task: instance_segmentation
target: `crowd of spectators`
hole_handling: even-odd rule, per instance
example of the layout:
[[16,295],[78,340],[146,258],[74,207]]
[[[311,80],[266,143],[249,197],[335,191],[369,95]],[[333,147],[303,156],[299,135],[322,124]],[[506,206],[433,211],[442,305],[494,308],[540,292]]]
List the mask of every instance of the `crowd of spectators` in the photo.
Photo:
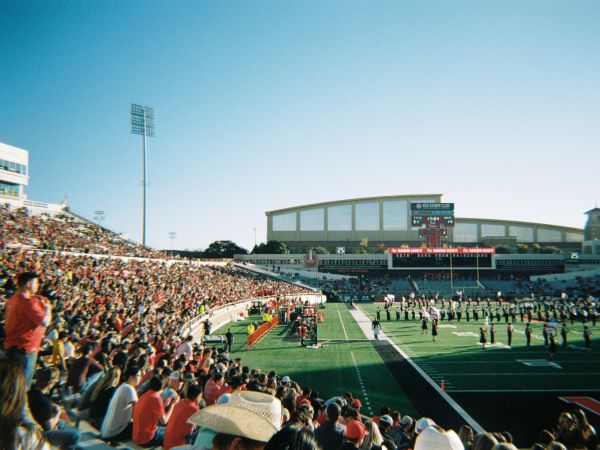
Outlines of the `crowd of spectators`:
[[9,247],[30,248],[80,253],[127,256],[138,257],[164,258],[165,254],[137,244],[124,238],[113,232],[94,224],[76,218],[68,213],[54,214],[32,214],[27,208],[12,209],[7,205],[0,205],[0,250]]
[[[8,225],[2,228],[0,297],[4,356],[0,358],[0,449],[81,449],[77,421],[83,418],[96,427],[100,436],[112,445],[127,440],[144,447],[174,448],[184,445],[217,450],[294,450],[513,449],[510,433],[473,433],[466,425],[457,432],[443,429],[430,418],[413,418],[385,407],[377,417],[369,418],[361,415],[361,401],[348,393],[325,400],[317,392],[276,373],[245,366],[240,358],[233,358],[225,348],[207,347],[186,337],[182,331],[190,320],[213,308],[246,298],[302,294],[303,287],[259,277],[228,266],[213,267],[146,259],[114,258],[129,252],[119,244],[109,248],[107,241],[95,248],[98,231],[88,224],[91,233],[71,233],[80,225],[63,228],[59,219],[38,217],[2,210]],[[595,445],[596,434],[579,411],[573,424],[558,427],[551,438],[566,445]],[[115,251],[111,256],[72,255],[62,252],[68,249],[90,253]],[[543,442],[537,448],[561,448],[557,442]],[[143,255],[146,250],[133,248],[130,255]]]

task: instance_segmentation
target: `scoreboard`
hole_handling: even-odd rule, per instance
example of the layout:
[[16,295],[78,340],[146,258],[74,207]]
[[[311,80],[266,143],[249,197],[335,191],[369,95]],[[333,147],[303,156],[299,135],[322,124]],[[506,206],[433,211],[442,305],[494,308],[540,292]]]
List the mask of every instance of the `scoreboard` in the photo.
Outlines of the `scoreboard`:
[[432,226],[433,227],[454,227],[454,203],[411,203],[411,223],[412,227]]
[[496,250],[492,248],[390,248],[388,251],[388,269],[441,269],[446,270],[493,269],[495,262],[494,255]]

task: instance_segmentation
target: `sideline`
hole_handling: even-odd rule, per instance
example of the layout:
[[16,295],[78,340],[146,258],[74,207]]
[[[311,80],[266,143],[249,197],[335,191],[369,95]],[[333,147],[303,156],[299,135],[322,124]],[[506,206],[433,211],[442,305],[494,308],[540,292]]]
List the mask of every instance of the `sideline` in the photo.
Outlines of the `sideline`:
[[[481,425],[472,417],[453,399],[445,392],[441,390],[437,383],[433,380],[395,343],[389,339],[383,330],[380,330],[379,339],[385,341],[395,349],[421,376],[449,405],[476,433],[484,433],[485,431]],[[371,321],[365,313],[364,313],[357,304],[357,308],[349,310],[355,320],[367,338],[371,335]],[[369,340],[375,340],[374,338]]]

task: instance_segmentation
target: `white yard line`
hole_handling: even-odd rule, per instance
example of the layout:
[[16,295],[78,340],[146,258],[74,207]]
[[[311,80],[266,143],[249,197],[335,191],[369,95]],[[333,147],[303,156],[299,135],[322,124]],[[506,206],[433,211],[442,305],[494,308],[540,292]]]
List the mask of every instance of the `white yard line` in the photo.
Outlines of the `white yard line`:
[[[354,366],[356,370],[359,383],[364,400],[370,415],[373,415],[373,413],[368,396],[368,394],[364,386],[360,372],[354,353],[350,351]],[[338,308],[338,314],[346,340],[347,345],[350,346],[350,344],[346,329],[342,317]]]
[[[399,347],[381,330],[379,334],[380,336],[380,340],[385,340],[397,351],[444,399],[473,429],[477,433],[482,433],[486,431],[455,401],[445,392],[441,390],[438,384],[426,373]],[[350,312],[367,338],[371,333],[371,321],[364,312],[362,312],[358,307],[355,309],[351,309]]]

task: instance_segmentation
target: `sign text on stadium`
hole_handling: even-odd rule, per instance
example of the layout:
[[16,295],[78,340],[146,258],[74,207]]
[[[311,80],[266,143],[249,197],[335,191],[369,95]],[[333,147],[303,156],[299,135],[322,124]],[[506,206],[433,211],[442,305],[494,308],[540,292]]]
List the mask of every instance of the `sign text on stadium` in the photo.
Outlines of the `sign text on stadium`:
[[495,254],[495,248],[389,248],[387,253],[391,254],[458,254]]

